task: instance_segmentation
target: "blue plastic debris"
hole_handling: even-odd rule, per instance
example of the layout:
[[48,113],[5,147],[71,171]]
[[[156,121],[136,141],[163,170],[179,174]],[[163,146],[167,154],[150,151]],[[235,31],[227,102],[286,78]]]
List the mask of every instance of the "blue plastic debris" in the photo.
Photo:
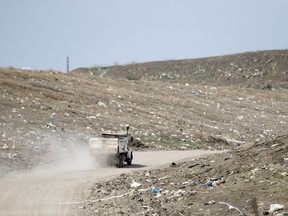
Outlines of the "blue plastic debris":
[[162,192],[158,189],[151,189],[151,192],[155,193],[159,193]]
[[203,185],[208,186],[213,186],[213,181],[208,181]]

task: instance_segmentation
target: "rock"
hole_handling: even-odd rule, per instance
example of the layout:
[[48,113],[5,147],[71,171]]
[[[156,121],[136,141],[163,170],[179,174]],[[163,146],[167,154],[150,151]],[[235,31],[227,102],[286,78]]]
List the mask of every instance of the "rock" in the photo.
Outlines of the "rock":
[[143,202],[143,199],[140,195],[136,194],[132,197],[132,200],[137,200],[139,202]]
[[3,96],[6,97],[10,94],[8,92],[4,87],[3,92]]
[[288,165],[288,158],[284,158],[284,163],[287,167]]
[[12,154],[13,153],[9,153],[8,156],[9,159],[16,157],[18,155],[16,153]]
[[171,164],[172,167],[176,166],[176,164],[177,163],[173,162]]

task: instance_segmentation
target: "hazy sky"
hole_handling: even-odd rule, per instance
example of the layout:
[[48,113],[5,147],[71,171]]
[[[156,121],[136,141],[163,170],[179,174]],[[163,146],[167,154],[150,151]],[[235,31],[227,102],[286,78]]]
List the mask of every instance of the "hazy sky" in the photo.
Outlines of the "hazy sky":
[[204,57],[250,51],[273,49],[288,49],[288,0],[0,0],[0,67],[12,66],[17,68],[28,67],[36,69],[50,69],[62,71],[66,71],[66,57],[70,56],[70,70],[80,67],[100,66],[162,60]]

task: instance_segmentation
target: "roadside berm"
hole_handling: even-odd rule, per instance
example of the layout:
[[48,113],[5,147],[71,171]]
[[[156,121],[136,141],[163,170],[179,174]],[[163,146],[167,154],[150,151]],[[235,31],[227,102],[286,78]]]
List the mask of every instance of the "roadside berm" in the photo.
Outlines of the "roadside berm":
[[[271,140],[260,143],[256,143],[252,146],[223,153],[212,156],[185,161],[172,163],[160,169],[148,170],[134,173],[124,174],[117,178],[107,181],[98,183],[91,188],[90,201],[85,204],[88,210],[94,215],[277,215],[287,215],[288,193],[288,136],[284,135]],[[275,203],[284,207],[275,210]]]

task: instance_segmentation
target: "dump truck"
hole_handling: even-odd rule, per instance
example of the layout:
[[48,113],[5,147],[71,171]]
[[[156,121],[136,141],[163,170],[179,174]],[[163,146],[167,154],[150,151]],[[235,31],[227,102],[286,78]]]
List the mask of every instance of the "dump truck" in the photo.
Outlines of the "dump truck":
[[126,131],[117,132],[107,131],[103,132],[100,137],[90,138],[89,141],[90,150],[92,154],[97,155],[95,156],[102,160],[100,161],[105,163],[112,164],[111,163],[116,165],[119,167],[123,167],[126,161],[127,165],[132,165],[133,155],[132,149],[129,146],[133,140],[133,138],[129,132],[129,128],[128,124],[126,127]]

